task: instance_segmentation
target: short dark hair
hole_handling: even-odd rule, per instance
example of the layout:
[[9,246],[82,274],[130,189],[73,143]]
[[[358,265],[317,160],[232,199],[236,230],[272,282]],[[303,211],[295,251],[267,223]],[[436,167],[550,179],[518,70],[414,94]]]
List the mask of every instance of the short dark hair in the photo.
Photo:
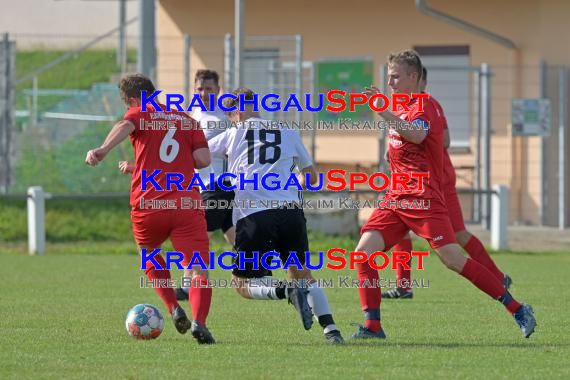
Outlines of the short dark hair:
[[422,70],[423,66],[419,54],[415,50],[411,49],[407,49],[394,53],[390,53],[387,60],[389,66],[395,64],[404,64],[407,66],[405,71],[409,74],[416,72],[418,76],[418,82],[422,77]]
[[426,66],[422,67],[422,79],[426,81],[427,81],[427,69],[424,67]]
[[208,80],[212,79],[219,87],[219,75],[216,71],[207,69],[201,69],[196,72],[195,77],[195,83],[200,80]]
[[230,93],[235,96],[236,96],[236,100],[229,97],[227,97],[223,99],[223,106],[227,108],[231,108],[235,106],[239,108],[239,100],[240,94],[244,94],[244,100],[250,101],[254,100],[254,98],[255,92],[252,90],[248,88],[242,87],[240,87],[236,89]]
[[136,74],[130,74],[122,77],[118,86],[121,98],[126,104],[129,98],[141,98],[141,91],[146,90],[148,94],[156,91],[155,87],[150,78],[142,74],[138,73]]

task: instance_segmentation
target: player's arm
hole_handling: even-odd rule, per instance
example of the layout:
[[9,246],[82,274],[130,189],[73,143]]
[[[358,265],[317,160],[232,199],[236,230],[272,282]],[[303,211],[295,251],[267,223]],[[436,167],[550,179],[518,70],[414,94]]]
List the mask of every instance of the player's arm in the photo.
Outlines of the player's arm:
[[[191,146],[195,169],[201,169],[205,168],[209,166],[211,162],[211,156],[209,147],[206,139],[205,134],[202,129],[198,128],[193,128],[190,135],[191,141]],[[197,126],[199,125],[195,120],[193,125]]]
[[449,148],[450,144],[450,135],[449,130],[447,127],[444,131],[444,148],[447,149]]
[[300,174],[297,177],[299,183],[302,187],[302,188],[306,190],[306,174],[309,173],[310,175],[310,184],[313,185],[317,183],[318,181],[318,174],[314,165],[309,166],[302,169]]
[[93,149],[88,152],[85,160],[86,164],[93,166],[97,165],[112,149],[126,139],[135,129],[135,125],[129,120],[123,120],[115,124],[102,145],[98,148]]
[[214,155],[223,155],[221,156],[227,155],[229,140],[229,130],[216,136],[208,141],[209,151]]
[[[401,119],[388,110],[383,111],[378,113],[382,118],[389,122],[389,125],[394,125],[399,135],[408,141],[413,143],[418,144],[422,143],[427,136],[427,130],[423,129],[418,129],[416,125],[412,125],[412,124],[406,121]],[[379,89],[375,87],[366,87],[364,94],[369,98],[374,95],[380,93]],[[380,108],[380,100],[379,98],[375,100],[377,101],[376,107]]]
[[296,154],[298,161],[297,166],[302,170],[297,176],[298,181],[302,188],[306,190],[306,174],[309,173],[310,177],[310,184],[313,185],[318,182],[318,174],[314,165],[311,157],[304,145],[300,137],[300,136],[296,130],[288,130],[289,135],[290,134],[295,146]]
[[128,161],[120,161],[119,164],[119,170],[124,174],[130,174],[134,172],[134,164]]
[[200,148],[193,151],[193,156],[195,167],[196,169],[200,169],[205,168],[209,166],[211,162],[211,158],[210,151],[208,148]]
[[[390,122],[390,125],[394,125],[399,135],[408,141],[417,144],[421,144],[426,137],[428,133],[426,129],[418,129],[416,123],[412,124],[399,118],[391,112],[386,110],[386,111],[379,112],[379,115],[387,121]],[[414,120],[414,122],[424,122],[425,124],[425,120]]]

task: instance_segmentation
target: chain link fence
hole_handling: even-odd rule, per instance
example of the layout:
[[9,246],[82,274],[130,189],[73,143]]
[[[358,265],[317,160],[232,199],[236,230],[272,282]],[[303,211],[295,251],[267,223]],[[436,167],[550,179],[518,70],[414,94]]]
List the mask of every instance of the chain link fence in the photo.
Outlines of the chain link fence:
[[[76,36],[72,45],[62,44],[56,35],[53,43],[34,44],[31,36],[15,37],[15,47],[19,43],[27,49],[18,50],[16,55],[15,122],[11,129],[12,154],[8,185],[4,187],[6,193],[24,194],[29,186],[42,186],[46,191],[54,193],[78,193],[127,192],[130,180],[116,169],[116,162],[132,158],[132,148],[128,142],[123,143],[95,170],[87,170],[83,162],[85,151],[102,143],[112,124],[126,111],[119,97],[117,83],[122,73],[136,71],[136,52],[137,36],[130,36],[126,44],[126,58],[117,57],[118,49],[112,47],[117,41],[115,34],[101,37]],[[193,79],[197,70],[207,68],[219,71],[224,92],[233,90],[230,76],[233,66],[231,47],[224,38],[176,36],[157,36],[159,59],[154,77],[159,89],[183,94],[189,100],[193,94]],[[284,98],[301,90],[303,78],[298,73],[301,47],[298,36],[260,36],[246,38],[244,68],[244,84],[260,94],[272,92]],[[268,115],[263,111],[264,117],[288,121],[299,120],[304,115],[291,112]],[[87,49],[76,48],[89,45]],[[49,45],[58,46],[50,50]]]
[[[558,225],[568,219],[568,168],[561,153],[560,125],[566,125],[567,81],[559,67],[546,65],[522,66],[440,66],[426,58],[428,72],[428,91],[442,103],[449,121],[452,142],[451,149],[466,218],[474,222],[488,221],[490,214],[486,210],[488,193],[494,184],[505,184],[511,189],[510,214],[512,223]],[[21,43],[29,48],[16,53],[15,125],[12,129],[9,181],[3,174],[4,191],[23,194],[30,185],[39,185],[55,193],[125,192],[128,188],[128,178],[116,171],[116,161],[132,158],[132,150],[128,142],[115,151],[105,164],[94,170],[85,170],[83,154],[104,139],[112,123],[120,118],[125,109],[119,98],[116,86],[121,73],[135,71],[137,36],[129,36],[126,59],[120,60],[110,40],[116,41],[116,36],[110,35],[86,49],[69,55],[70,49],[31,48],[30,40]],[[317,92],[315,63],[303,60],[303,42],[301,36],[250,36],[245,39],[243,57],[243,84],[260,94],[276,93],[282,102],[294,93],[304,100],[304,95]],[[233,75],[235,68],[232,36],[218,37],[196,36],[159,36],[157,40],[158,60],[155,80],[160,90],[182,94],[189,100],[193,94],[194,75],[198,69],[209,68],[220,72],[223,93],[235,88]],[[383,131],[361,131],[301,130],[305,143],[323,171],[342,164],[348,169],[367,172],[386,170],[382,157],[386,145]],[[511,104],[514,98],[550,98],[552,109],[552,129],[549,137],[512,137]],[[280,111],[269,113],[261,110],[262,117],[289,122],[315,122],[317,116],[314,112]],[[51,68],[30,77],[29,73],[67,54],[66,59]],[[385,83],[385,70],[374,64],[380,83]],[[568,143],[568,132],[563,142]],[[491,131],[487,140],[487,127]],[[86,43],[94,39],[85,38]]]
[[562,229],[567,226],[570,219],[570,208],[568,204],[570,197],[570,166],[567,159],[570,155],[570,132],[568,126],[568,79],[566,66],[544,64],[540,66],[541,76],[541,87],[542,97],[550,100],[552,112],[552,123],[550,136],[544,138],[541,143],[542,147],[540,160],[543,176],[542,186],[543,202],[541,214],[541,224],[548,226],[557,226]]
[[[48,42],[37,46],[26,37],[15,37],[15,43],[27,47],[17,51],[16,58],[15,114],[16,121],[13,127],[14,164],[11,170],[12,180],[6,192],[13,193],[24,193],[30,185],[42,186],[47,191],[57,193],[102,192],[123,191],[128,188],[128,179],[121,176],[115,168],[105,166],[96,171],[86,170],[83,160],[86,150],[99,145],[106,135],[110,125],[122,115],[124,108],[118,94],[117,83],[122,71],[132,68],[136,60],[136,51],[128,46],[135,46],[132,40],[128,41],[126,59],[123,66],[117,56],[117,50],[109,46],[116,42],[116,36],[110,35],[103,38],[83,37],[68,48],[58,47],[50,50]],[[109,158],[113,161],[129,158],[129,145],[125,144]],[[86,49],[76,48],[89,45]]]

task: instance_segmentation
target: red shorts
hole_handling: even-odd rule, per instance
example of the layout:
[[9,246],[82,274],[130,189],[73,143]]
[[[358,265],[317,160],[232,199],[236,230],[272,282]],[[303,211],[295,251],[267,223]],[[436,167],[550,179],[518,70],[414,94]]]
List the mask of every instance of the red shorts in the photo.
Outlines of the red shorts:
[[[397,208],[393,209],[387,208],[379,208],[374,211],[368,220],[361,229],[361,234],[367,231],[374,230],[378,231],[382,234],[385,244],[384,250],[387,251],[403,239],[410,229],[419,236],[427,240],[432,248],[436,249],[456,242],[454,233],[449,218],[448,212],[444,204],[440,200],[430,199],[428,209],[415,208],[411,209]],[[407,201],[408,200],[427,201],[420,198],[406,197]],[[384,199],[388,199],[385,195]]]
[[460,202],[456,190],[455,186],[448,186],[443,189],[443,193],[451,224],[455,233],[466,230]]
[[187,267],[193,255],[193,252],[200,252],[201,259],[207,264],[209,263],[209,242],[206,225],[205,214],[204,209],[172,209],[153,212],[148,212],[132,211],[131,216],[133,231],[135,239],[138,245],[142,245],[152,248],[159,248],[169,237],[175,250],[184,254],[184,258],[182,265]]

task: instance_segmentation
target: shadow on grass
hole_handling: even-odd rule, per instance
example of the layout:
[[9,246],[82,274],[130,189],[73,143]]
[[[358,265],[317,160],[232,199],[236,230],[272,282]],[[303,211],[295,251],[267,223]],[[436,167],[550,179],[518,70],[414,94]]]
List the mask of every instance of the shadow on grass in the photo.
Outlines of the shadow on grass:
[[549,256],[570,255],[570,250],[539,251],[528,251],[522,250],[518,251],[514,250],[510,251],[489,251],[493,255],[497,255],[508,254],[528,256]]
[[383,341],[374,341],[368,340],[359,342],[347,341],[347,345],[366,345],[372,347],[384,347],[388,346],[392,348],[441,348],[445,349],[468,348],[499,348],[534,349],[553,350],[570,348],[570,343],[545,344],[541,343],[535,343],[531,341],[522,341],[519,343],[486,343],[482,342],[478,343],[469,342],[461,343],[457,342],[441,343],[418,343],[410,342],[406,343]]

